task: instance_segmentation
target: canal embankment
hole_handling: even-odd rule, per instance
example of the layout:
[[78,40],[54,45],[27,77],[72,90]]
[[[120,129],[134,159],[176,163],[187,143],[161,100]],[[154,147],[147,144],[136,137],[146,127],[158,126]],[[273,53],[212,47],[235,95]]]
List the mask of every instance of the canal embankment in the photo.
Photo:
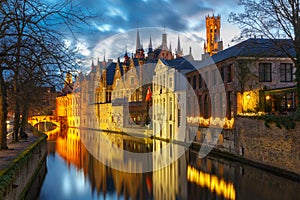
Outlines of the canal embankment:
[[269,127],[266,126],[264,120],[246,117],[238,117],[235,121],[235,129],[224,129],[221,131],[211,131],[207,128],[203,127],[198,128],[196,139],[191,148],[200,149],[205,140],[207,145],[216,139],[218,139],[211,152],[212,154],[224,157],[228,159],[234,160],[262,169],[266,170],[278,175],[287,177],[295,180],[300,181],[300,122],[296,122],[296,125],[294,129],[285,129],[284,127],[278,128],[275,123],[271,123]]
[[[0,151],[0,193],[0,199],[31,199],[39,194],[34,194],[34,192],[30,192],[30,188],[35,187],[40,187],[43,181],[43,179],[46,173],[46,158],[47,154],[46,141],[47,136],[43,134],[38,136],[28,133],[29,137],[25,140],[21,140],[17,143],[8,143],[9,150]],[[33,191],[39,191],[38,189]]]
[[197,126],[189,127],[189,131],[191,130],[193,137],[188,137],[189,141],[193,140],[193,142],[189,143],[185,141],[171,140],[167,138],[163,138],[158,135],[153,135],[150,129],[148,130],[145,129],[144,134],[138,132],[134,129],[129,129],[125,132],[121,131],[115,131],[101,130],[105,132],[123,135],[128,135],[140,138],[146,137],[151,140],[158,140],[166,142],[170,142],[190,148],[199,151],[205,140],[205,145],[209,145],[210,153],[212,155],[221,157],[253,166],[257,168],[265,170],[277,175],[286,177],[295,180],[300,181],[300,170],[299,166],[300,162],[300,122],[296,122],[296,127],[293,129],[278,128],[275,123],[271,123],[269,127],[265,126],[264,120],[246,117],[239,117],[235,120],[236,124],[235,129],[227,129],[200,127]]

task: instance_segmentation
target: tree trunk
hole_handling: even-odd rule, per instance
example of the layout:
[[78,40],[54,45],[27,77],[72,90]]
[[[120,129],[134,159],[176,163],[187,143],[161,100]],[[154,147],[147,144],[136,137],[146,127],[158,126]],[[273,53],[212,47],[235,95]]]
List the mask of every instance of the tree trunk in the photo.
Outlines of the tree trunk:
[[18,139],[20,124],[20,110],[18,88],[17,82],[18,78],[17,77],[17,73],[14,78],[14,95],[15,100],[14,111],[14,115],[13,132],[13,142],[17,142],[19,141]]
[[9,148],[7,146],[7,126],[6,122],[7,118],[7,99],[5,83],[3,77],[2,70],[0,70],[0,150]]
[[300,40],[300,34],[299,36],[300,31],[300,27],[296,27],[297,30],[295,32],[295,40],[294,44],[295,44],[296,57],[295,64],[296,72],[295,72],[296,90],[297,102],[296,117],[298,119],[300,119],[300,46],[299,48]]
[[14,121],[13,126],[13,142],[18,142],[19,140],[18,141],[18,136],[20,125],[20,108],[18,100],[16,98],[15,106],[14,110],[15,109]]
[[22,118],[20,126],[20,133],[26,132],[25,131],[26,126],[28,119],[28,113],[29,107],[27,103],[25,103],[25,104],[22,111]]

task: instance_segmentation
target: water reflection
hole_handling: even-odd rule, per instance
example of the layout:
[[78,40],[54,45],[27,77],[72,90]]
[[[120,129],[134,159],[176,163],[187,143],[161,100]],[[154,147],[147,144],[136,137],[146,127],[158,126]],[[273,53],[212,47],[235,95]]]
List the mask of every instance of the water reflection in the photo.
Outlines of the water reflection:
[[[221,158],[209,157],[202,159],[198,157],[197,152],[187,150],[185,154],[168,166],[152,172],[144,173],[130,173],[118,170],[108,167],[108,162],[117,162],[121,168],[133,167],[137,168],[142,167],[138,161],[139,160],[131,159],[117,152],[109,152],[105,151],[106,145],[115,145],[122,149],[133,152],[148,152],[165,145],[163,141],[158,141],[154,140],[151,142],[118,135],[111,136],[111,143],[105,144],[97,138],[95,132],[85,132],[85,136],[81,135],[79,129],[69,129],[65,131],[58,131],[49,138],[53,141],[48,141],[48,152],[47,163],[48,171],[40,193],[40,199],[158,199],[259,199],[297,199],[297,192],[300,188],[299,183],[291,181],[251,167],[242,165],[235,162],[231,162]],[[152,157],[147,164],[154,165],[162,161],[163,158],[175,156],[174,147],[175,143],[168,146],[168,150],[161,153],[165,155]],[[106,154],[104,162],[101,162],[87,150],[90,148],[98,148],[98,154]],[[89,137],[95,141],[98,145],[86,148],[80,137]]]

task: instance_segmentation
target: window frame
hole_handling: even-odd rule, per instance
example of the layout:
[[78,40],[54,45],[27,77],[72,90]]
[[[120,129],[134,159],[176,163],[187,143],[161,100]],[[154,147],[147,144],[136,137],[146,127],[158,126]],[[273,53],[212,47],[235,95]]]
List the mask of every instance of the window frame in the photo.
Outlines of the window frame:
[[[272,82],[272,63],[264,62],[263,63],[259,63],[258,76],[259,74],[259,82]],[[268,71],[267,69],[269,69],[269,73]]]
[[[293,67],[292,63],[280,63],[279,70],[280,82],[293,82]],[[290,67],[290,72],[286,72],[288,71],[287,68],[287,67]],[[284,78],[284,79],[281,78],[285,77]],[[283,71],[283,75],[282,73]],[[289,81],[288,79],[289,77]],[[283,67],[285,68],[282,68]]]

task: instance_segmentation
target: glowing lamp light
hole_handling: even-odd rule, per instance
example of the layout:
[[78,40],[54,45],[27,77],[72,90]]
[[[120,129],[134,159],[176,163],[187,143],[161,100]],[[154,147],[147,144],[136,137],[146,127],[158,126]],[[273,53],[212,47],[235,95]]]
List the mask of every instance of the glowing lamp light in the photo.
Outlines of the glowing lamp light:
[[250,94],[248,94],[246,95],[247,99],[250,99],[251,98]]
[[266,97],[266,100],[270,100],[270,96],[268,94]]

